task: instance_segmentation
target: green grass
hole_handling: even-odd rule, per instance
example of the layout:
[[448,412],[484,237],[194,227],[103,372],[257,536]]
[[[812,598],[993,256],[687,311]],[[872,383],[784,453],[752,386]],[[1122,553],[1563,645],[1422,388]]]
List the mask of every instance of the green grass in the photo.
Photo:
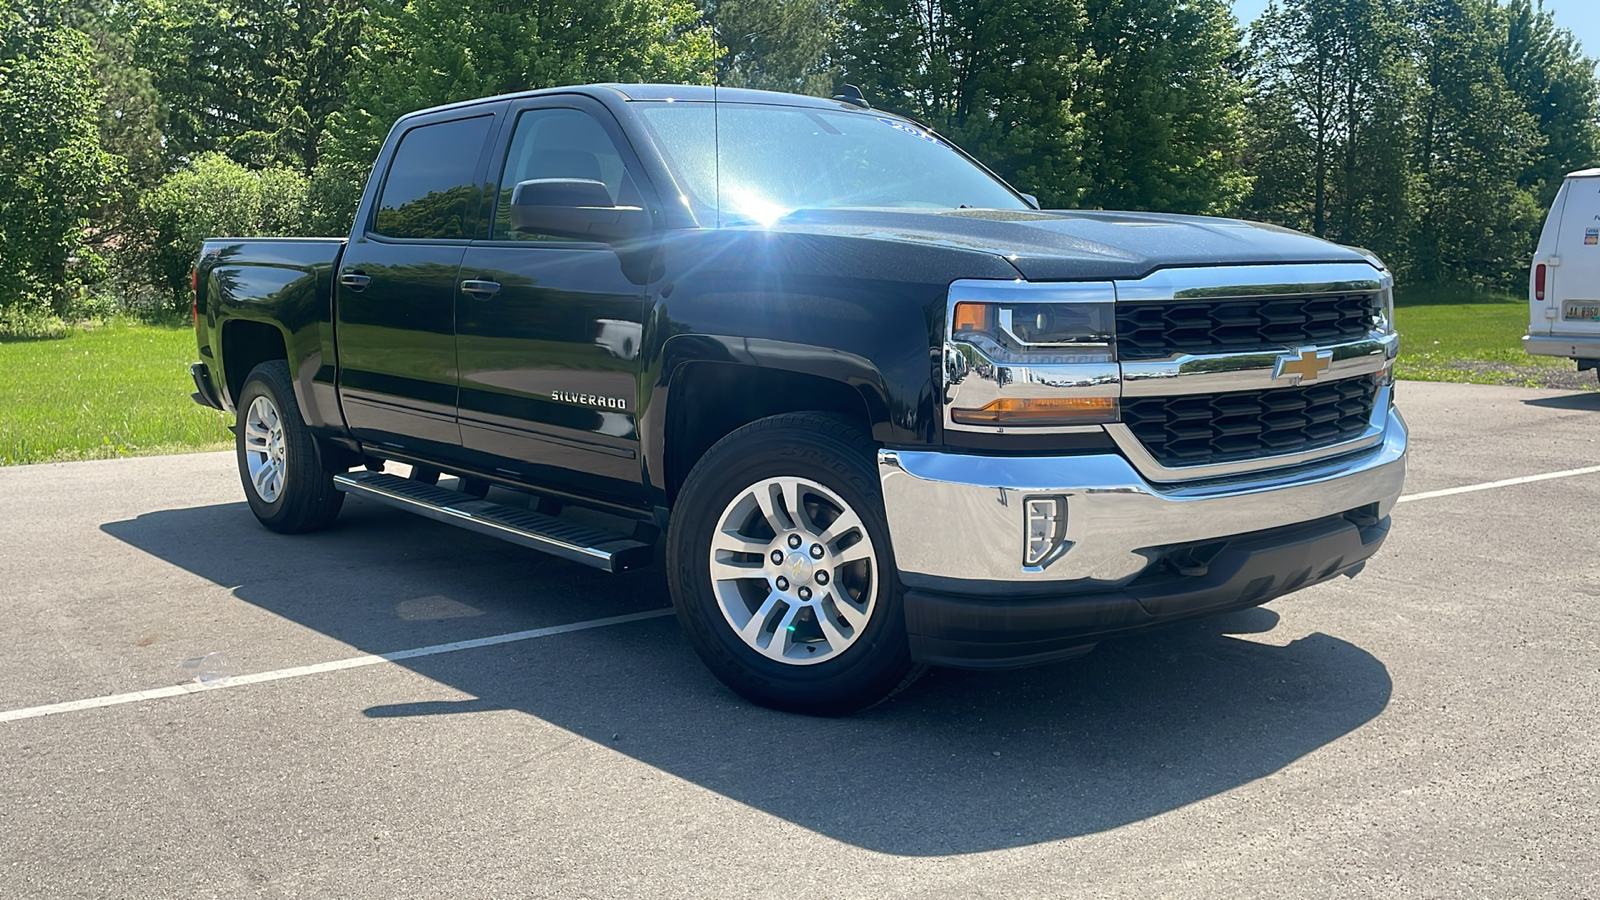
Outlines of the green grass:
[[187,365],[197,357],[192,329],[121,323],[73,330],[55,339],[30,340],[0,339],[0,464],[17,464],[222,449],[232,444],[224,414],[194,404]]
[[[115,322],[101,327],[72,329],[53,339],[0,339],[0,465],[223,449],[231,445],[225,415],[193,404],[186,365],[196,357],[194,334],[189,328]],[[1396,316],[1403,343],[1397,372],[1401,378],[1419,380],[1595,388],[1594,375],[1577,374],[1573,361],[1525,355],[1519,342],[1528,325],[1528,306],[1521,297],[1428,286],[1401,291]]]
[[1506,294],[1479,292],[1461,288],[1428,286],[1401,291],[1397,297],[1396,323],[1401,336],[1401,351],[1396,372],[1401,379],[1531,386],[1594,387],[1593,375],[1578,375],[1574,361],[1552,357],[1530,356],[1522,350],[1521,339],[1529,325],[1529,306],[1525,299]]

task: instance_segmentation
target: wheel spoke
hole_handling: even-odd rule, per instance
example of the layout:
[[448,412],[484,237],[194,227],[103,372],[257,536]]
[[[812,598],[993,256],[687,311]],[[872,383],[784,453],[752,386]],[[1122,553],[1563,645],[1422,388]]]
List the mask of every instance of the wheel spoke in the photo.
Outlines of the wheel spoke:
[[872,547],[869,541],[863,539],[839,552],[834,555],[832,560],[833,566],[840,566],[860,560],[869,560],[873,558]]
[[769,548],[769,542],[745,537],[737,533],[726,530],[718,530],[712,536],[712,550],[717,551],[724,551],[732,553],[744,553],[764,556]]
[[779,621],[768,644],[763,651],[766,655],[775,659],[781,659],[785,654],[790,644],[791,630],[795,619],[801,607],[792,605],[787,608]]
[[765,622],[770,616],[773,610],[781,600],[781,596],[775,592],[770,592],[759,608],[741,630],[741,634],[748,643],[755,645]]
[[858,609],[852,602],[839,591],[832,591],[824,605],[835,609],[849,624],[852,629],[858,632],[865,627],[870,616],[869,612]]
[[818,536],[817,541],[827,547],[837,540],[854,531],[862,529],[862,524],[858,515],[851,510],[845,509],[827,528],[822,534]]
[[711,568],[712,578],[717,581],[761,578],[765,577],[762,564],[758,562],[745,562],[723,561],[712,561]]
[[252,473],[252,480],[258,491],[264,498],[268,490],[268,486],[272,472],[272,466],[269,464],[263,464]]
[[763,483],[755,487],[752,492],[764,518],[775,533],[781,534],[792,527],[777,506],[772,483]]
[[268,430],[253,417],[249,417],[245,423],[246,437],[247,443],[253,441],[264,445],[268,441],[270,434]]
[[[829,604],[820,604],[816,612],[816,618],[823,634],[832,650],[841,650],[851,643],[851,638],[843,633],[833,615],[828,608]],[[860,629],[852,627],[853,632]]]
[[804,507],[801,487],[798,481],[793,479],[786,479],[780,482],[780,488],[792,523],[791,527],[810,533],[816,530],[810,521]]

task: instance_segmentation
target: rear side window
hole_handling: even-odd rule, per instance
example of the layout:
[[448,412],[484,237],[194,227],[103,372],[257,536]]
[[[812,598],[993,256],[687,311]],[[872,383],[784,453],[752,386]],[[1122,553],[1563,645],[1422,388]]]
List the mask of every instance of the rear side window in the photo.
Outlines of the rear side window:
[[476,181],[477,164],[494,117],[488,115],[415,127],[404,134],[389,167],[375,217],[374,232],[392,238],[471,239],[484,206],[482,193]]

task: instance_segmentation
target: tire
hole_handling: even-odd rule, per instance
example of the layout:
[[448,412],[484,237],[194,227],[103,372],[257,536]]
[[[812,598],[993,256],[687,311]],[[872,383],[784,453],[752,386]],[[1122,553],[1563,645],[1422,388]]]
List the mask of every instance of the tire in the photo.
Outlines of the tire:
[[[911,659],[904,623],[902,589],[896,572],[874,460],[876,447],[848,425],[822,413],[776,415],[744,426],[716,443],[692,469],[676,502],[666,538],[668,579],[676,613],[688,640],[714,674],[733,691],[755,703],[777,709],[817,715],[843,715],[869,707],[910,684],[922,670]],[[797,500],[805,516],[792,516]]]
[[260,363],[246,378],[237,403],[236,456],[243,487],[252,512],[265,527],[276,532],[290,534],[323,529],[337,517],[345,496],[334,487],[332,474],[323,470],[318,448],[301,415],[285,361],[279,360]]

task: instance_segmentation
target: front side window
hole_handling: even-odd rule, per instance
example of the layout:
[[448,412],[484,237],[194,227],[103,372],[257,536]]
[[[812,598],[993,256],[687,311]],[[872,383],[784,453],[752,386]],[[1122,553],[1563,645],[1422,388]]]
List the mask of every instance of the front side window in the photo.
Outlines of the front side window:
[[481,192],[476,182],[477,164],[494,117],[484,116],[419,126],[404,133],[387,173],[374,222],[375,233],[393,238],[456,240],[472,238],[481,212]]
[[551,178],[581,178],[604,183],[614,206],[637,206],[641,204],[639,194],[616,145],[594,117],[575,108],[530,109],[519,116],[499,182],[498,204],[491,238],[497,240],[522,240],[555,241],[567,239],[517,231],[511,227],[510,204],[515,187],[523,181]]
[[976,208],[1018,210],[1030,208],[1018,195],[936,136],[904,120],[872,112],[736,103],[640,103],[641,115],[685,188],[701,206],[716,213],[723,224],[771,223],[796,210],[840,208]]

